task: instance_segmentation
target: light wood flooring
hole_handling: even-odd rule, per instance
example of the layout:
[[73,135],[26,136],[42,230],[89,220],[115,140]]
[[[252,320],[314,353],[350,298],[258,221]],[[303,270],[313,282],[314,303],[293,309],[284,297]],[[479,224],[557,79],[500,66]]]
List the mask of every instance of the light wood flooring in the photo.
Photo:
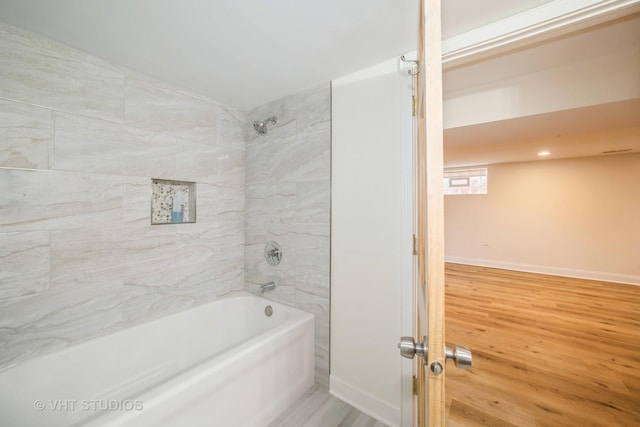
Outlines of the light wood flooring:
[[283,413],[279,418],[269,425],[269,427],[386,427],[386,425],[377,421],[329,394],[327,390],[318,386],[315,386],[306,393],[290,408]]
[[555,426],[587,427],[640,426],[640,286],[616,284],[453,264],[448,264],[446,270],[446,341],[470,347],[473,352],[473,369],[466,371],[449,366],[446,379],[448,426]]

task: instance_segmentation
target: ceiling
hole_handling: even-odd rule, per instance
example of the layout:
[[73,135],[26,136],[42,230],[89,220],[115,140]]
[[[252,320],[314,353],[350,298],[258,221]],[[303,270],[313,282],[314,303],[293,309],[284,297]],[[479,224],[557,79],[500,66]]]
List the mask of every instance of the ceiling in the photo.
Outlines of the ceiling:
[[[0,20],[34,32],[124,66],[181,86],[231,106],[248,109],[278,98],[351,73],[415,49],[418,0],[108,0],[0,0]],[[443,36],[447,38],[546,3],[551,0],[447,0],[443,2]]]
[[[461,167],[519,161],[550,160],[565,158],[605,155],[633,152],[640,152],[640,98],[624,101],[559,111],[448,129],[444,132],[445,146],[445,162],[447,167]],[[552,153],[547,157],[537,156],[540,151],[548,151]]]
[[[0,20],[37,33],[118,64],[193,91],[225,104],[247,110],[273,100],[346,75],[415,49],[418,0],[108,0],[0,0]],[[585,153],[586,144],[576,144],[571,135],[630,127],[640,128],[640,102],[612,104],[449,129],[445,133],[448,166],[514,161],[533,160],[539,146],[554,140],[556,148],[563,144],[565,148],[557,151],[559,157],[594,155],[612,148],[595,141]],[[442,0],[443,38],[452,40],[510,16],[562,0]],[[634,136],[620,137],[640,151],[637,130]],[[529,67],[530,63],[520,61],[520,67]]]

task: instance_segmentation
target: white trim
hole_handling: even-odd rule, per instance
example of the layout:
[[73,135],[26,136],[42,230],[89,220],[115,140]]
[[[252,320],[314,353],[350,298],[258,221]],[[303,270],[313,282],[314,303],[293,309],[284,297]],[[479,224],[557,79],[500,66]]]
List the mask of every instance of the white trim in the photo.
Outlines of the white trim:
[[640,10],[640,0],[556,0],[540,6],[487,25],[447,39],[443,41],[443,67],[448,68],[527,45],[535,43],[631,14]]
[[384,402],[354,387],[331,375],[329,393],[339,399],[368,415],[387,425],[394,427],[398,427],[400,420],[400,409],[396,407],[391,406]]
[[469,258],[446,256],[446,262],[457,263],[478,266],[497,268],[534,273],[547,274],[559,276],[617,283],[627,284],[640,286],[640,276],[629,275],[595,271],[536,265],[506,262],[484,259]]
[[[401,307],[400,326],[401,336],[413,336],[413,253],[413,129],[412,102],[413,89],[412,85],[413,79],[406,74],[407,78],[401,79],[402,106],[401,111],[401,150],[402,218],[402,229],[401,282],[400,287]],[[400,426],[405,427],[411,427],[413,423],[413,361],[399,356],[399,361],[401,368],[401,413]]]

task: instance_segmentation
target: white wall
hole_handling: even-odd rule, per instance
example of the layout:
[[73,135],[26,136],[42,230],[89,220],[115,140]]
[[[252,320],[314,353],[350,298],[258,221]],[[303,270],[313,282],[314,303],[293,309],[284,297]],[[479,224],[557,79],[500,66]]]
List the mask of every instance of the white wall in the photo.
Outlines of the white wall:
[[331,337],[330,392],[391,426],[400,424],[401,360],[396,346],[401,334],[401,286],[403,279],[402,250],[411,257],[410,248],[403,247],[403,192],[401,147],[402,135],[402,93],[412,81],[399,73],[397,61],[393,60],[353,75],[334,81],[332,89],[332,180],[331,289]]
[[446,256],[448,261],[627,283],[640,284],[640,224],[638,217],[640,210],[640,153],[605,156],[490,165],[488,169],[488,195],[445,196],[445,224]]

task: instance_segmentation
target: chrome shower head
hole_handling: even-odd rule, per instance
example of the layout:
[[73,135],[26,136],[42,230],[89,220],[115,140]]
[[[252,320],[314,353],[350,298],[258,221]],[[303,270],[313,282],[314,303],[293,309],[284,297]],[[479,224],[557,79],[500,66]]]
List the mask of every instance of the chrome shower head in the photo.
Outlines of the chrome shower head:
[[277,123],[277,116],[273,116],[268,118],[263,121],[254,121],[253,126],[256,131],[260,134],[266,134],[268,130],[267,128],[267,124],[271,123],[274,125],[278,124]]

